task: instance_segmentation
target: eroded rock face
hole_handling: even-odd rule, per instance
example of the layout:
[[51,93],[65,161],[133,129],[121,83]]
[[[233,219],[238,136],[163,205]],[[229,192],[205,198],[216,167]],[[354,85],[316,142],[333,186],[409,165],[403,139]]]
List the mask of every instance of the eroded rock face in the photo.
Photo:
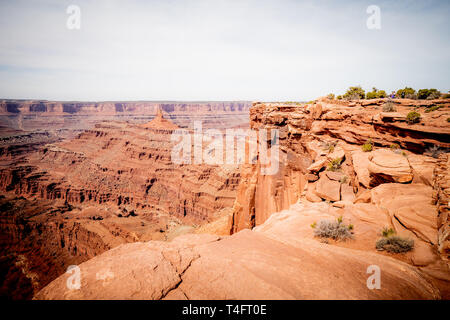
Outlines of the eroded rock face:
[[[383,114],[380,106],[386,102],[382,100],[357,102],[332,101],[324,98],[308,105],[292,105],[255,103],[250,111],[251,125],[253,129],[277,129],[280,133],[280,170],[275,176],[262,176],[257,165],[242,167],[242,175],[251,176],[253,182],[242,181],[239,194],[235,206],[232,229],[234,232],[263,223],[271,213],[286,209],[303,195],[308,197],[310,201],[318,201],[317,197],[331,202],[343,199],[342,194],[345,189],[345,201],[360,196],[366,190],[385,183],[426,184],[431,186],[434,182],[433,172],[436,165],[435,159],[423,153],[431,146],[437,146],[443,150],[450,147],[448,140],[450,128],[446,119],[450,106],[450,100],[428,101],[417,110],[422,114],[421,124],[406,124],[406,116],[410,109],[411,101],[395,99],[397,111],[394,118]],[[329,165],[333,161],[341,158],[341,163],[336,173],[330,173]],[[362,144],[372,140],[373,150],[365,153],[362,149]],[[440,109],[425,114],[425,106],[441,105]],[[281,188],[267,189],[267,181]],[[270,206],[264,205],[268,203],[277,204]]]
[[239,178],[238,165],[232,165],[221,167],[217,165],[195,165],[175,164],[171,159],[171,153],[175,144],[171,139],[171,135],[178,127],[169,121],[156,118],[147,124],[140,126],[123,123],[107,122],[97,125],[95,129],[83,132],[76,139],[53,145],[47,145],[37,152],[30,154],[22,164],[16,165],[11,161],[0,170],[0,189],[29,197],[35,196],[46,199],[58,199],[73,204],[81,204],[85,203],[104,204],[112,203],[141,213],[150,211],[168,213],[189,219],[196,222],[212,221],[214,213],[224,208],[232,207]]

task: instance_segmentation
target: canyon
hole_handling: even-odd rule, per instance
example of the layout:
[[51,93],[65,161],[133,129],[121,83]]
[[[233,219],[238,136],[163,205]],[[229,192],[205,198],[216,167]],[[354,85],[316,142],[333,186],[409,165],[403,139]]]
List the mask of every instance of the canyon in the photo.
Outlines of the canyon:
[[[450,220],[449,216],[450,182],[450,99],[424,100],[394,99],[395,112],[382,111],[387,99],[347,101],[333,100],[323,97],[309,103],[254,103],[250,109],[200,110],[195,105],[188,111],[178,104],[171,111],[160,105],[151,108],[151,121],[107,119],[62,140],[46,138],[31,150],[14,152],[15,146],[2,152],[0,172],[2,247],[2,268],[8,273],[1,289],[19,286],[14,298],[57,299],[450,299]],[[206,128],[241,128],[277,130],[279,139],[278,171],[271,175],[263,174],[260,153],[256,162],[231,165],[186,164],[175,165],[171,160],[172,133],[181,128],[192,130],[187,113],[195,111],[194,119],[204,119]],[[377,250],[375,244],[384,228],[390,228],[397,234],[414,241],[414,250],[399,254]],[[317,222],[337,220],[353,226],[352,238],[346,241],[326,240],[316,236],[313,227]],[[95,104],[65,110],[63,104],[24,104],[20,106],[3,105],[3,112],[24,114],[37,111],[47,113],[75,110],[80,113],[96,110]],[[68,265],[79,265],[81,278],[80,289],[69,289],[66,284],[73,274],[65,272]],[[373,265],[381,271],[381,289],[370,289],[367,282]],[[409,123],[406,115],[413,110],[421,114],[420,122]],[[118,113],[115,104],[104,104],[102,109]],[[242,120],[236,121],[232,111],[243,118],[249,115],[249,124]]]
[[[66,270],[69,265],[78,264],[116,246],[128,242],[171,239],[178,235],[195,230],[198,226],[230,214],[239,178],[238,166],[186,165],[174,165],[171,160],[171,151],[175,143],[171,141],[172,133],[183,125],[187,131],[193,118],[205,127],[224,128],[248,125],[248,110],[241,106],[231,113],[217,114],[211,113],[209,104],[188,106],[187,113],[170,114],[162,110],[168,105],[150,105],[137,110],[144,113],[146,108],[153,112],[142,116],[132,112],[128,114],[128,120],[107,117],[103,114],[81,118],[72,117],[68,125],[64,115],[47,116],[42,114],[36,115],[29,121],[22,121],[22,128],[3,125],[0,146],[0,158],[2,231],[2,285],[0,295],[15,298],[31,298],[34,293]],[[217,105],[225,111],[236,108],[232,104],[222,103]],[[61,127],[56,126],[49,118],[58,120]],[[19,289],[14,289],[16,283],[20,283]]]

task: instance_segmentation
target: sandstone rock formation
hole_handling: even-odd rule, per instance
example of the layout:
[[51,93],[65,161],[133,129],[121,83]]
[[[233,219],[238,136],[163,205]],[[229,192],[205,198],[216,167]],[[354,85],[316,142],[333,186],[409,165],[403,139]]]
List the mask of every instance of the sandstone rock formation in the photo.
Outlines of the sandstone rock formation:
[[[260,174],[258,165],[243,166],[241,170],[241,182],[232,220],[232,232],[262,224],[272,213],[286,209],[298,200],[304,198],[315,203],[321,199],[333,202],[343,200],[361,202],[360,197],[368,190],[381,184],[389,183],[424,184],[439,189],[444,199],[447,186],[442,182],[449,169],[444,164],[448,157],[450,126],[447,121],[450,107],[450,99],[420,102],[416,109],[423,115],[419,124],[409,124],[405,123],[406,115],[411,109],[411,101],[399,99],[394,100],[397,105],[396,118],[381,117],[383,100],[379,99],[359,102],[345,102],[323,98],[313,103],[306,105],[292,105],[255,103],[250,112],[251,128],[279,129],[280,135],[280,169],[277,175],[267,177]],[[338,174],[328,171],[327,166],[335,159],[342,159]],[[433,146],[441,149],[439,160],[428,155],[427,150]],[[372,152],[363,152],[361,146],[370,139],[374,147]],[[437,105],[442,106],[437,110],[426,113],[424,108]],[[437,166],[440,162],[440,176],[433,174]],[[277,188],[267,189],[268,181]],[[270,202],[272,206],[262,205]],[[443,252],[448,252],[448,246]]]

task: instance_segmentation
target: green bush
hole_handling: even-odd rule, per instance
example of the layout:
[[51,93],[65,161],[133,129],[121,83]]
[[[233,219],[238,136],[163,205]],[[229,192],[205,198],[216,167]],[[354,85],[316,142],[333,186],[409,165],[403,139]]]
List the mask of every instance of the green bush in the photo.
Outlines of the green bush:
[[327,98],[331,100],[334,100],[335,99],[335,95],[332,93],[331,93],[327,95]]
[[365,97],[365,91],[359,86],[353,86],[355,87],[350,87],[347,91],[343,96],[344,99],[351,100],[364,99]]
[[398,144],[394,143],[390,145],[390,149],[395,150],[399,149],[400,147]]
[[335,158],[337,159],[333,159],[328,165],[328,171],[338,171],[341,167],[342,158]]
[[362,145],[362,150],[365,152],[369,152],[373,150],[373,143],[371,139],[370,139],[366,141],[367,142]]
[[369,91],[366,95],[366,99],[372,99],[381,98],[385,98],[387,95],[385,91],[383,90],[378,90],[378,89],[374,87],[370,93]]
[[439,98],[441,93],[440,92],[439,90],[433,88],[431,89],[420,89],[417,94],[418,99],[437,99]]
[[450,122],[450,116],[448,119],[447,117],[447,122]]
[[336,221],[324,220],[319,221],[319,225],[314,228],[314,235],[323,238],[330,238],[336,240],[344,240],[353,238],[353,234],[352,230],[354,229],[354,225],[345,225],[342,221],[342,217],[339,217]]
[[436,105],[431,107],[430,107],[425,110],[425,113],[428,113],[439,109],[443,107],[441,106]]
[[342,95],[338,95],[337,98],[338,100],[342,100]]
[[386,227],[384,227],[381,232],[381,235],[384,237],[388,237],[394,235],[396,234],[394,233],[396,233],[394,229]]
[[449,99],[450,97],[450,93],[447,93],[443,95],[444,100],[445,99]]
[[375,92],[368,92],[366,95],[366,99],[376,99],[377,97],[377,93]]
[[378,239],[376,243],[376,249],[381,251],[385,250],[389,252],[396,253],[400,253],[407,252],[413,249],[414,245],[414,241],[410,239],[403,238],[399,236],[397,236],[395,230],[391,228],[386,227],[381,231],[382,238]]
[[399,89],[396,94],[396,97],[399,98],[407,98],[412,96],[415,95],[415,90],[409,87],[405,87],[404,89]]
[[408,124],[412,124],[420,122],[421,115],[417,112],[416,111],[412,111],[408,113],[406,117],[406,120]]

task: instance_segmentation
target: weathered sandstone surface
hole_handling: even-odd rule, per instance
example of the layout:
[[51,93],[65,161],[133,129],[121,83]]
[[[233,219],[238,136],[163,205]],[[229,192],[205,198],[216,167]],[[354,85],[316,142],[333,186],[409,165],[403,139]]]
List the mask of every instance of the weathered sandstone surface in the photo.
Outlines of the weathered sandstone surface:
[[[395,100],[396,113],[382,113],[384,101],[379,99],[359,102],[334,101],[323,98],[311,104],[299,105],[272,103],[255,103],[250,112],[251,128],[278,129],[280,142],[279,171],[274,175],[261,175],[261,164],[243,164],[240,169],[240,180],[232,213],[202,227],[204,232],[228,229],[231,235],[182,235],[169,242],[152,241],[121,245],[81,264],[81,289],[72,291],[65,286],[70,274],[60,276],[37,294],[37,299],[450,299],[450,269],[449,170],[450,126],[447,120],[450,116],[450,100],[427,101]],[[335,220],[341,216],[344,223],[353,225],[353,239],[345,241],[321,240],[314,236],[313,224],[321,220]],[[383,228],[391,228],[400,236],[414,240],[414,249],[406,253],[396,254],[376,250],[375,244]],[[367,283],[369,266],[378,266],[381,273],[381,289],[369,289]],[[420,123],[408,124],[405,115],[415,108],[422,116]],[[361,146],[371,139],[372,151],[364,152]],[[425,108],[438,105],[439,109],[427,113]],[[341,160],[332,171],[330,166],[336,158]]]
[[[297,205],[286,211],[273,214],[266,223],[253,230],[243,230],[231,236],[220,237],[211,235],[183,235],[170,242],[157,242],[137,243],[119,246],[80,265],[81,285],[80,290],[71,290],[65,285],[71,274],[64,274],[37,294],[35,299],[440,299],[441,295],[438,289],[423,272],[405,263],[380,254],[326,244],[315,240],[308,222],[319,217],[334,217],[335,212],[325,213],[326,203],[307,205]],[[371,265],[379,265],[383,277],[381,290],[370,290],[367,286],[367,268]],[[360,227],[374,228],[371,222],[361,222]]]

